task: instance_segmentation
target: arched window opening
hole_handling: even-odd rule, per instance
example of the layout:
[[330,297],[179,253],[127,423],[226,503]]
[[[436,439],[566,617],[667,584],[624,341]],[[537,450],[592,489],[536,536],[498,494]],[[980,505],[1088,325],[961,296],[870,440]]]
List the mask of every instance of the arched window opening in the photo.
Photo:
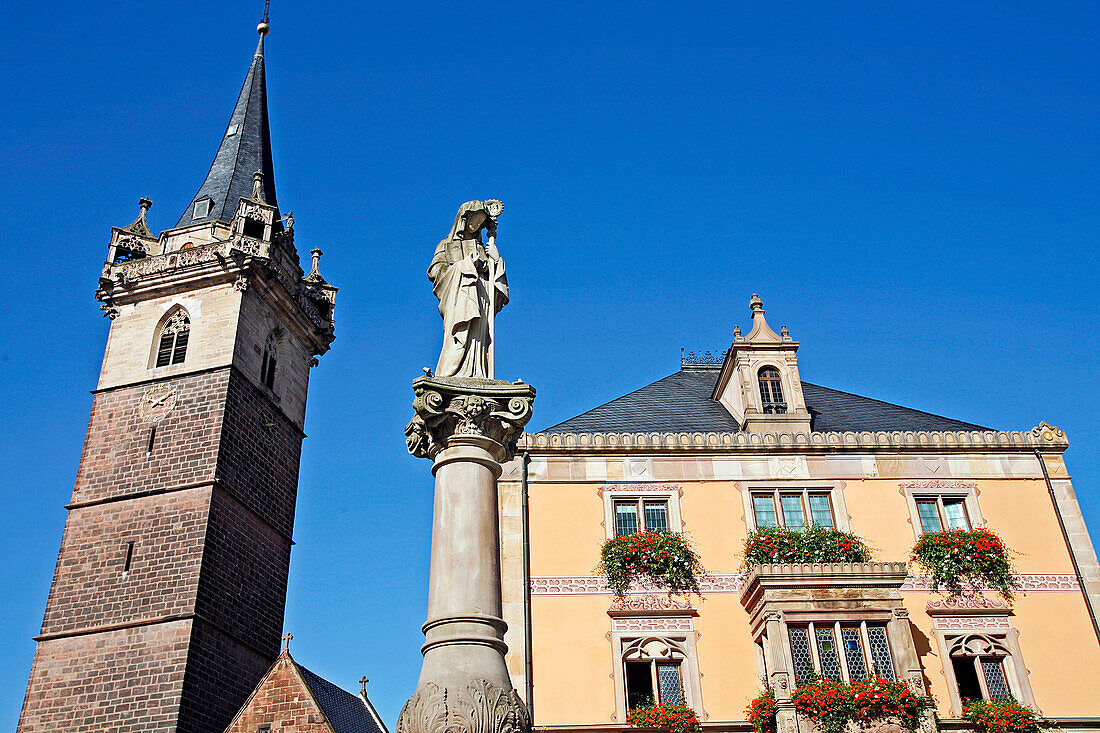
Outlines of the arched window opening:
[[784,414],[787,410],[787,406],[783,396],[780,373],[777,368],[768,366],[760,369],[758,376],[762,407],[762,411],[767,414]]
[[658,703],[672,705],[685,705],[683,666],[686,656],[681,648],[670,640],[658,638],[647,638],[633,641],[626,646],[623,655],[626,707],[628,711],[638,707]]
[[155,366],[160,367],[184,363],[189,338],[190,322],[188,315],[184,310],[179,309],[168,318],[162,329],[156,357]]
[[955,638],[950,645],[950,659],[960,700],[964,702],[969,699],[1002,700],[1012,698],[1013,694],[1008,681],[1010,675],[1006,672],[1006,662],[1009,655],[1008,650],[996,638],[979,634]]
[[270,389],[273,389],[276,369],[277,355],[277,343],[274,335],[269,335],[266,342],[263,354],[261,369],[261,383]]

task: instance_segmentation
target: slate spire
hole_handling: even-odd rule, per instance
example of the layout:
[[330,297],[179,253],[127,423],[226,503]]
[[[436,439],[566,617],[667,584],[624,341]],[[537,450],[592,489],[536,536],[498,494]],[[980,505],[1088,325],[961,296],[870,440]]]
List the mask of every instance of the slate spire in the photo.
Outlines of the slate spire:
[[251,197],[253,192],[253,176],[258,171],[263,174],[263,198],[269,204],[277,207],[268,117],[264,63],[264,38],[269,29],[265,21],[257,28],[260,38],[247,75],[219,148],[205,180],[178,222],[176,227],[217,220],[229,222],[234,215],[240,199]]

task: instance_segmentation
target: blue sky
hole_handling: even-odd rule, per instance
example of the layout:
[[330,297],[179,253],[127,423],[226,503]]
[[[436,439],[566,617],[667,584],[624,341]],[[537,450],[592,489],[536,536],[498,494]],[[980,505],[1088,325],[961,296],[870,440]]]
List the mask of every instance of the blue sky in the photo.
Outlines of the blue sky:
[[[1097,5],[1082,3],[287,3],[275,1],[266,49],[278,201],[295,215],[299,247],[322,246],[324,275],[339,287],[337,340],[312,374],[286,623],[298,661],[350,690],[365,673],[373,701],[390,724],[415,685],[425,607],[432,485],[427,462],[407,456],[401,430],[410,416],[411,380],[437,358],[441,328],[425,268],[463,200],[494,197],[505,201],[498,243],[508,265],[512,296],[498,323],[498,375],[537,385],[534,428],[545,427],[678,370],[680,348],[721,350],[748,320],[748,297],[760,293],[773,326],[789,325],[805,380],[998,428],[1026,430],[1044,419],[1069,433],[1068,462],[1089,524],[1098,528],[1097,319],[1098,101]],[[111,227],[132,221],[140,195],[153,199],[152,228],[171,227],[203,179],[250,61],[262,2],[227,3],[22,3],[6,8],[0,30],[0,240],[8,266],[12,313],[0,322],[3,442],[0,446],[0,552],[0,729],[15,727],[77,466],[107,329],[93,296]]]

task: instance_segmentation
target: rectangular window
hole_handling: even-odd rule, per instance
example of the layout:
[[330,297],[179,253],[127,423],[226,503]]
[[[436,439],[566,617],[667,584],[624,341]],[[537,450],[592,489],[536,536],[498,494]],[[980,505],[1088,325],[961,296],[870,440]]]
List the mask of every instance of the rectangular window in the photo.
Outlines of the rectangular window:
[[945,529],[958,529],[969,530],[971,526],[965,504],[965,499],[961,497],[920,497],[915,499],[922,532],[927,533],[943,531]]
[[873,673],[889,680],[896,679],[886,635],[885,626],[865,623],[820,622],[801,627],[788,627],[796,684],[818,677],[841,681],[848,681],[866,679]]
[[1002,700],[1011,698],[1003,666],[1003,659],[996,657],[981,658],[981,667],[989,695],[992,700]]
[[659,698],[659,702],[668,705],[684,705],[684,699],[680,665],[673,662],[660,663],[656,664]]
[[655,702],[651,669],[651,662],[638,662],[630,661],[625,663],[625,678],[627,701],[627,709],[631,710],[637,707],[651,704]]
[[644,530],[654,532],[670,532],[669,504],[667,499],[631,499],[614,501],[615,521],[615,536],[626,536]]
[[754,510],[756,526],[762,528],[778,526],[774,497],[771,495],[755,495],[752,497]]
[[[821,527],[835,528],[836,524],[830,493],[817,491],[812,493],[808,490],[794,491],[782,491],[776,490],[768,492],[753,492],[751,496],[755,525],[758,528],[772,527],[780,525],[795,529],[803,529],[809,521]],[[778,504],[779,512],[775,509]]]
[[833,510],[829,494],[809,494],[809,500],[812,519],[813,523],[819,526],[829,528],[834,528]]
[[794,495],[781,494],[781,503],[783,511],[783,522],[786,527],[793,529],[800,529],[804,527],[806,523],[801,494]]
[[666,501],[644,501],[644,510],[646,530],[656,532],[665,532],[669,530],[668,513],[668,506]]
[[637,507],[635,502],[616,502],[615,506],[616,526],[616,536],[624,536],[633,534],[638,531],[638,522]]

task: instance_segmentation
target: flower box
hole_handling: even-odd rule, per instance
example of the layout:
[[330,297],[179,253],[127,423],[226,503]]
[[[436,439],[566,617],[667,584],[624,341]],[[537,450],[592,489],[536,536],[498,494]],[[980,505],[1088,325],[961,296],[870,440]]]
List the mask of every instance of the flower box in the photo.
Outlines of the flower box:
[[871,552],[860,538],[852,534],[812,524],[803,529],[795,530],[784,527],[757,528],[750,533],[744,544],[744,557],[746,566],[751,567],[762,564],[777,563],[862,563],[870,561]]
[[963,718],[973,726],[978,733],[1038,733],[1041,729],[1054,727],[1053,723],[1043,718],[1029,707],[1011,699],[997,701],[969,700],[963,706]]
[[923,534],[918,540],[911,553],[911,559],[930,573],[932,589],[946,588],[953,594],[959,594],[965,591],[977,592],[985,588],[992,588],[1011,601],[1013,592],[1018,587],[1008,550],[999,536],[987,529],[976,529],[970,530],[952,529],[943,531]]
[[635,708],[628,713],[627,724],[633,727],[654,729],[671,733],[698,733],[701,729],[697,714],[690,706],[682,705],[654,704],[656,705],[640,706]]
[[611,589],[616,596],[623,597],[633,580],[643,578],[656,585],[664,587],[671,593],[699,593],[698,577],[704,572],[697,555],[683,535],[665,532],[650,532],[646,531],[618,537],[606,541],[601,548],[601,558],[597,570],[604,574]]

